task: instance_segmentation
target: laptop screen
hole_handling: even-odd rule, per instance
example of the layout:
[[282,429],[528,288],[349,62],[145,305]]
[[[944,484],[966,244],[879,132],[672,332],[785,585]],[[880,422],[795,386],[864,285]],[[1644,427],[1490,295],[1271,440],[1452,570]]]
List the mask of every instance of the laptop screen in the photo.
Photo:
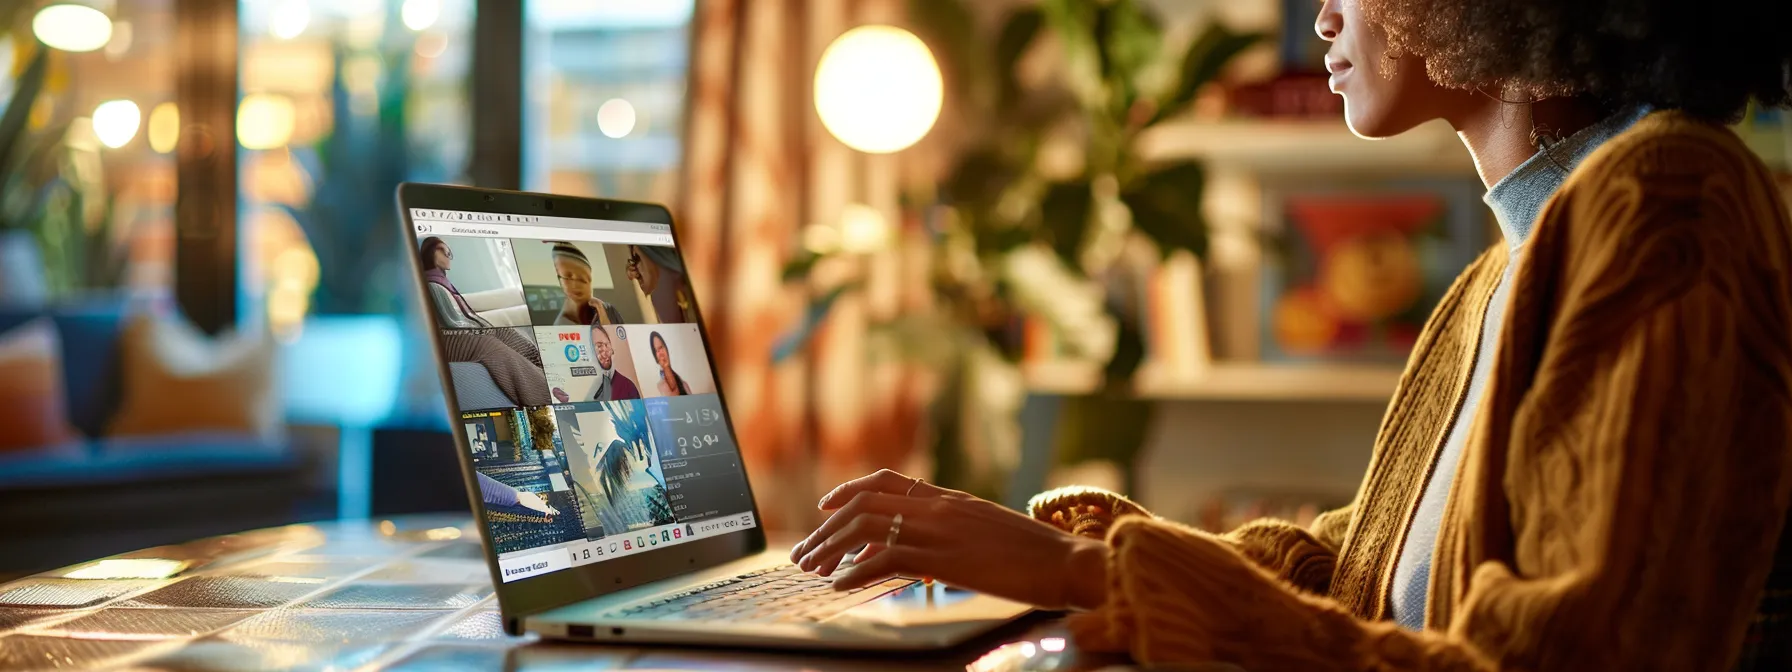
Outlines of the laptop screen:
[[754,527],[753,507],[735,440],[724,417],[705,337],[699,328],[684,263],[666,224],[412,208],[427,302],[438,323],[441,356],[445,358],[476,478],[491,542],[505,583]]

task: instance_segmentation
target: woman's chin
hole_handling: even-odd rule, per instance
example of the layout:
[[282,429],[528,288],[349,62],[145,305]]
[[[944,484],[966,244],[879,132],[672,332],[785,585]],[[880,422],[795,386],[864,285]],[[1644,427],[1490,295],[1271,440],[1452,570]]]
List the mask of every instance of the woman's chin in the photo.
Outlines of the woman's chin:
[[1381,114],[1355,113],[1347,102],[1345,117],[1346,124],[1353,134],[1366,139],[1383,139],[1399,135],[1412,129],[1416,124],[1404,122],[1397,115]]

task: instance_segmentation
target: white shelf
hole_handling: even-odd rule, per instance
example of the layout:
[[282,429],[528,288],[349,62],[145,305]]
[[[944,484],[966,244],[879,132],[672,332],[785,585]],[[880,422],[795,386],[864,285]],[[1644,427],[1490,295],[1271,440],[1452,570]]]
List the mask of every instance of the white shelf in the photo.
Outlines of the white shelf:
[[1156,375],[1150,370],[1142,371],[1135,382],[1135,390],[1141,398],[1170,400],[1340,401],[1384,402],[1390,399],[1399,381],[1402,368],[1392,365],[1356,365],[1334,364],[1312,365],[1290,364],[1231,363],[1216,364],[1199,374],[1182,376]]
[[[1134,392],[1140,399],[1163,400],[1259,401],[1339,401],[1384,402],[1390,399],[1401,374],[1400,366],[1390,365],[1221,363],[1210,366],[1204,372],[1179,375],[1147,367],[1139,371],[1134,380]],[[1023,370],[1029,391],[1038,394],[1071,395],[1087,394],[1097,390],[1101,383],[1101,367],[1083,363],[1068,362],[1026,365]]]
[[[1150,162],[1200,158],[1220,166],[1262,171],[1347,170],[1421,171],[1473,173],[1473,163],[1460,139],[1444,121],[1433,121],[1391,139],[1367,140],[1354,135],[1342,121],[1274,121],[1244,120],[1200,121],[1179,118],[1147,130],[1140,138],[1140,154]],[[1792,149],[1786,132],[1774,128],[1738,127],[1744,142],[1770,165],[1781,170],[1792,169]]]
[[1442,121],[1433,121],[1392,139],[1368,140],[1356,136],[1340,121],[1273,121],[1233,120],[1206,122],[1191,120],[1174,120],[1148,130],[1140,137],[1140,153],[1146,160],[1159,161],[1198,158],[1225,167],[1275,171],[1322,170],[1387,170],[1473,173],[1474,166],[1457,135]]

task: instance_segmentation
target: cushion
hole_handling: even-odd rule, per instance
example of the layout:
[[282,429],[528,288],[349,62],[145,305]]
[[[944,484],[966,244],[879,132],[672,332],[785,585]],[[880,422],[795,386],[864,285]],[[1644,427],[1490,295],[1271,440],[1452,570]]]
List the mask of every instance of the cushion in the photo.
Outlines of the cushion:
[[113,415],[118,403],[119,355],[119,340],[126,321],[126,310],[123,306],[100,303],[91,305],[61,306],[54,313],[62,345],[64,382],[67,386],[70,423],[88,437],[100,437],[104,432],[107,419]]
[[0,452],[61,445],[75,441],[77,437],[68,424],[65,393],[62,377],[62,354],[54,322],[48,318],[38,318],[0,334],[0,405],[7,413],[6,431],[0,432]]
[[517,403],[509,398],[498,386],[485,366],[475,362],[450,362],[449,366],[456,397],[460,409],[467,410],[496,409],[516,407]]
[[120,408],[107,427],[107,436],[153,436],[198,432],[235,433],[273,440],[278,434],[278,405],[273,377],[273,340],[265,333],[237,333],[209,338],[178,318],[141,313],[130,318],[120,342],[121,395]]
[[98,299],[56,305],[47,309],[22,309],[0,306],[0,333],[46,315],[54,318],[62,355],[62,372],[69,422],[79,433],[87,437],[97,437],[103,434],[106,421],[117,407],[118,343],[129,307],[123,300]]

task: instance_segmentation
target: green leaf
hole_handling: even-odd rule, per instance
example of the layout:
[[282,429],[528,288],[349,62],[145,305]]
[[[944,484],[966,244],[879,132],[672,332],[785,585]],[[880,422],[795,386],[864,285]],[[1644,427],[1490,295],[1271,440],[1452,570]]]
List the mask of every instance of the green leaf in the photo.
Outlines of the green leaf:
[[996,44],[994,65],[1000,85],[1000,95],[1001,107],[1005,109],[1012,101],[1018,99],[1020,91],[1017,68],[1019,62],[1029,46],[1034,42],[1045,21],[1043,11],[1038,6],[1027,6],[1010,13],[1004,23]]
[[1128,319],[1119,319],[1114,353],[1104,368],[1104,388],[1109,395],[1123,395],[1129,390],[1133,377],[1144,361],[1146,354],[1146,345],[1143,332],[1139,325]]
[[944,202],[977,210],[985,210],[994,207],[1004,192],[1023,172],[1023,168],[998,147],[988,145],[971,149],[963,154],[942,185]]
[[1182,59],[1176,84],[1160,102],[1151,123],[1155,123],[1180,110],[1193,101],[1200,89],[1215,78],[1228,62],[1264,37],[1262,33],[1236,33],[1218,23],[1214,23],[1190,44]]
[[781,337],[774,346],[772,356],[774,362],[785,361],[807,347],[815,333],[830,313],[832,307],[843,294],[857,288],[856,284],[849,283],[839,286],[816,298],[809,305],[802,320],[794,331]]
[[1040,204],[1041,218],[1046,236],[1053,249],[1066,263],[1074,268],[1080,268],[1079,252],[1086,236],[1094,204],[1091,183],[1087,180],[1049,184]]
[[935,54],[948,87],[962,98],[975,98],[980,91],[987,91],[985,68],[987,64],[980,54],[976,20],[963,0],[908,0],[907,11],[917,33]]
[[799,252],[797,256],[786,263],[781,272],[781,280],[787,283],[806,278],[813,268],[824,256],[805,249]]
[[18,151],[28,131],[27,126],[31,110],[45,83],[50,49],[40,46],[15,85],[13,94],[3,116],[0,116],[0,183],[22,162],[13,159],[13,154]]
[[1124,105],[1131,105],[1138,75],[1158,57],[1162,44],[1162,29],[1156,17],[1134,0],[1117,0],[1100,8],[1096,18],[1096,39],[1099,50],[1102,77],[1128,92]]
[[1137,179],[1121,197],[1131,212],[1134,227],[1157,243],[1164,254],[1184,248],[1204,258],[1207,246],[1207,230],[1201,207],[1205,176],[1202,164],[1195,162],[1183,162],[1160,169]]
[[971,229],[977,254],[981,256],[1006,253],[1033,241],[1032,235],[1020,226],[984,222],[980,222]]

